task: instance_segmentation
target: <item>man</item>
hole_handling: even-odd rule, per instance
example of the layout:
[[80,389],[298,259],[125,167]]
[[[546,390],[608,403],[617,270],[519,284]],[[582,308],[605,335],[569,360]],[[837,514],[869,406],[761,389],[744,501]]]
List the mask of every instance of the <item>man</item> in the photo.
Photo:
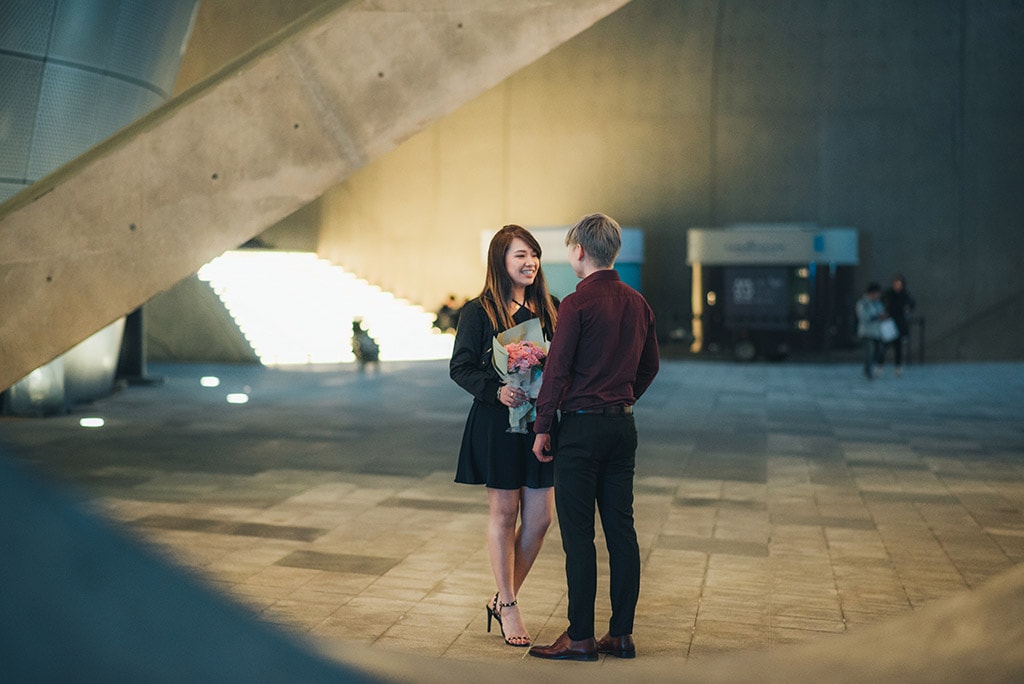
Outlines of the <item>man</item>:
[[[909,317],[915,309],[916,303],[914,299],[906,289],[906,280],[901,274],[895,274],[891,280],[891,286],[881,297],[888,315],[896,325],[898,335],[895,339],[888,342],[887,347],[891,346],[894,353],[895,376],[902,376],[903,349],[904,341],[909,335]],[[883,349],[882,356],[883,362],[885,353]]]
[[[570,263],[581,283],[561,301],[558,324],[551,342],[537,405],[533,452],[541,462],[555,462],[555,502],[566,560],[569,628],[551,645],[531,647],[530,655],[542,658],[594,661],[601,652],[624,658],[636,657],[632,633],[640,580],[640,557],[633,517],[633,483],[637,437],[632,406],[651,384],[660,366],[654,316],[644,297],[621,281],[613,266],[621,245],[621,228],[611,217],[598,213],[583,217],[569,232],[566,239]],[[612,614],[607,635],[595,641],[594,618],[597,578],[594,520],[595,500],[599,511],[609,553]],[[552,452],[551,432],[557,410],[562,411]]]

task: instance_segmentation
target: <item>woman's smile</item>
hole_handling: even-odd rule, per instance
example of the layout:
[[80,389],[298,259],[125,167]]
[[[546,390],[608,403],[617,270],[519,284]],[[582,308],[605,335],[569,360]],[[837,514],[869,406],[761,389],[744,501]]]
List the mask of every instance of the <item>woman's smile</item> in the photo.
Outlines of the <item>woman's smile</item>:
[[527,242],[518,237],[513,239],[506,254],[506,267],[513,284],[519,287],[525,287],[533,284],[539,269],[540,258]]

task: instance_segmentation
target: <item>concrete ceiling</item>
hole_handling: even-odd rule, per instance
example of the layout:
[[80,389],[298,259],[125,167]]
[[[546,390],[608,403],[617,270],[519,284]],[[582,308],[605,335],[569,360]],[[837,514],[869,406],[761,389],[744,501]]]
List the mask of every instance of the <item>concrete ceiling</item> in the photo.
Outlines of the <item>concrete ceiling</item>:
[[215,256],[237,246],[315,198],[402,141],[488,89],[629,2],[625,0],[354,0],[329,2],[235,62],[0,206],[0,388],[5,388],[190,274]]

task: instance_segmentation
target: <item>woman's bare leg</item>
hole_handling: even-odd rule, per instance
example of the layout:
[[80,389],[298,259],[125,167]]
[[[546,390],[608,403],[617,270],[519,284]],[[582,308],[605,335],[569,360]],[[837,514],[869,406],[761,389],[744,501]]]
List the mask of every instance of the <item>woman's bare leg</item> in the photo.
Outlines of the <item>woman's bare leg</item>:
[[[515,582],[517,546],[517,526],[521,502],[521,490],[503,490],[487,488],[489,503],[488,534],[488,544],[490,560],[498,591],[498,602],[507,604],[515,601],[518,587]],[[529,643],[529,638],[517,606],[500,607],[494,606],[501,616],[503,629],[507,639],[516,644]]]
[[541,550],[546,533],[553,519],[553,487],[538,489],[522,488],[521,493],[521,515],[522,521],[516,536],[515,559],[513,585],[517,595]]

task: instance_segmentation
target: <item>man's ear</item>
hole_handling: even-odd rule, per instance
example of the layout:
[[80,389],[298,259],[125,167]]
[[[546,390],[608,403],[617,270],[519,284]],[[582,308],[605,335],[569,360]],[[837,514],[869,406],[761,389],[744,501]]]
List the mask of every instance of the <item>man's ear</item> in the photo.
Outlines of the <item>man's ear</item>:
[[572,246],[570,250],[572,259],[576,261],[581,261],[585,258],[585,253],[581,244],[577,243]]

